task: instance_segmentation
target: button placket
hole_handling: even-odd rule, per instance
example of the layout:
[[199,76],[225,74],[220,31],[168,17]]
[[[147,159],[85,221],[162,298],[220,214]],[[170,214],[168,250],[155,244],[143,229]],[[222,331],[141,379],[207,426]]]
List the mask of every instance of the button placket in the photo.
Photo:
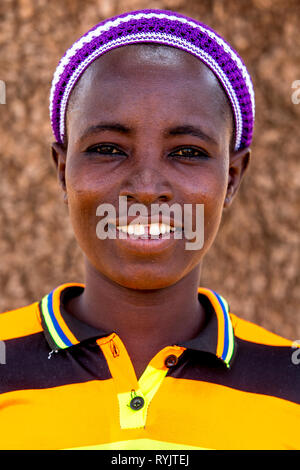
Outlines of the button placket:
[[167,347],[158,352],[150,362],[142,375],[138,381],[129,355],[123,343],[115,332],[108,337],[97,340],[97,342],[105,356],[111,373],[116,392],[119,405],[120,427],[122,429],[145,428],[149,405],[161,386],[169,368],[177,364],[178,358],[186,348],[175,346]]
[[120,425],[121,429],[143,428],[145,424],[146,405],[147,403],[140,388],[132,363],[124,344],[114,332],[110,337],[99,339],[97,342],[106,358],[112,377],[114,387],[115,387],[119,408]]

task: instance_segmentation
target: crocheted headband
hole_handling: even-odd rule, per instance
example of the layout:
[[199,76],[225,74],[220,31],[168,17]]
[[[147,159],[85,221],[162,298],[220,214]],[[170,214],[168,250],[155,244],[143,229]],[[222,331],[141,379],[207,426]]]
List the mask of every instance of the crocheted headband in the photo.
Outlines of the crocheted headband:
[[66,52],[59,62],[53,77],[50,96],[50,114],[52,127],[56,140],[60,143],[64,142],[65,126],[65,118],[68,100],[73,89],[82,73],[98,58],[105,53],[118,47],[139,43],[155,43],[175,47],[190,53],[195,56],[208,66],[219,80],[228,98],[231,105],[235,122],[235,150],[250,146],[253,130],[255,109],[254,94],[251,78],[242,60],[227,42],[209,27],[195,20],[174,12],[161,10],[139,10],[120,15],[104,21],[96,25],[73,44]]

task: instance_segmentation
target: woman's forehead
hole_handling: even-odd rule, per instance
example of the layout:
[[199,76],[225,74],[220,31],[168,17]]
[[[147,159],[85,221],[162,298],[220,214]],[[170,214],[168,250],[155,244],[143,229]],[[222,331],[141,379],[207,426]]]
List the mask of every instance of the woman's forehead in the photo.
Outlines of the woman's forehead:
[[96,60],[83,74],[76,85],[71,95],[68,108],[69,113],[74,108],[77,101],[81,106],[88,96],[105,98],[106,93],[118,95],[120,91],[124,94],[132,86],[137,88],[136,93],[141,87],[145,96],[152,91],[160,88],[170,95],[176,93],[187,97],[193,93],[192,98],[202,93],[203,87],[213,102],[223,110],[227,107],[226,112],[231,116],[231,108],[223,88],[214,74],[205,64],[186,52],[170,46],[146,44],[137,44],[118,48],[107,53]]
[[136,131],[155,128],[155,132],[162,134],[169,128],[178,126],[199,124],[210,135],[219,138],[218,134],[223,136],[232,133],[233,117],[226,95],[217,79],[207,66],[186,52],[174,48],[162,46],[155,47],[147,45],[130,45],[110,52],[97,59],[83,75],[75,88],[70,100],[67,116],[67,128],[73,141],[77,141],[89,126],[94,126],[101,122],[117,122]]
[[[96,61],[100,64],[105,63],[106,65],[110,63],[114,64],[117,62],[121,62],[125,63],[129,60],[138,64],[145,62],[146,63],[151,63],[159,65],[179,65],[196,68],[200,61],[189,53],[174,46],[158,44],[144,43],[139,43],[137,44],[131,44],[114,49],[106,53],[97,60]],[[91,68],[95,67],[95,63],[91,64]]]

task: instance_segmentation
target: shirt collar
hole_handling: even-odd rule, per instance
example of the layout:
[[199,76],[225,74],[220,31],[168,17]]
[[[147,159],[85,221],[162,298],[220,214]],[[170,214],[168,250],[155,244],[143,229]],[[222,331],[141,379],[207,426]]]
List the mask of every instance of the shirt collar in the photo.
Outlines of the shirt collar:
[[[88,339],[104,337],[110,335],[113,331],[109,332],[100,330],[90,326],[80,321],[66,311],[63,306],[66,299],[80,294],[84,288],[84,284],[74,283],[68,283],[60,286],[53,290],[40,301],[39,306],[44,333],[48,343],[52,350],[66,349]],[[235,344],[234,333],[229,311],[229,307],[227,301],[213,290],[200,287],[198,290],[199,301],[205,304],[206,310],[208,314],[206,324],[197,337],[179,344],[178,345],[192,350],[201,351],[214,355],[220,360],[229,368],[232,362],[235,350]]]
[[207,315],[207,321],[204,327],[200,332],[198,336],[179,345],[187,348],[205,352],[212,354],[215,356],[225,364],[228,369],[231,366],[236,348],[234,333],[233,327],[229,311],[229,306],[226,300],[219,294],[212,290],[207,288],[199,287],[198,290],[199,301],[205,304]]

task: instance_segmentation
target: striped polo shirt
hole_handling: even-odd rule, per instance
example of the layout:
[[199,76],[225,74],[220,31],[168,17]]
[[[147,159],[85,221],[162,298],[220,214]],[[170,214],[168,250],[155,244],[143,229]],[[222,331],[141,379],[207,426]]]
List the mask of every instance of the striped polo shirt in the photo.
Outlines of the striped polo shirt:
[[198,336],[186,342],[165,347],[154,356],[138,381],[130,358],[120,337],[113,331],[100,331],[80,321],[68,313],[64,306],[69,299],[80,294],[85,287],[81,284],[69,283],[58,287],[40,301],[26,307],[0,314],[0,337],[1,341],[0,370],[0,449],[7,449],[175,449],[300,449],[300,365],[293,359],[293,343],[231,313],[224,298],[210,289],[199,287],[198,296],[207,314],[206,324]]

